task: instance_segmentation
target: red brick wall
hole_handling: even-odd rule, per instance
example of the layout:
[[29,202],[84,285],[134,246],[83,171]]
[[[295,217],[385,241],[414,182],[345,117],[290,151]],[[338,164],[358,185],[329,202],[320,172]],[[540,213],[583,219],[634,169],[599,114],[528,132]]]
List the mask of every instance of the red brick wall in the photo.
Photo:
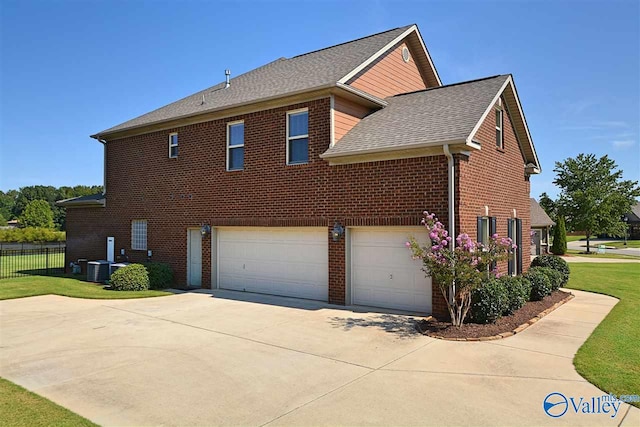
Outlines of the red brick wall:
[[[113,141],[107,142],[107,202],[105,208],[69,208],[68,235],[68,260],[80,257],[105,258],[106,235],[115,236],[116,253],[124,247],[131,261],[146,260],[146,251],[131,251],[131,219],[148,220],[148,248],[153,250],[153,260],[168,262],[173,267],[178,285],[186,283],[186,256],[187,228],[207,223],[213,226],[324,226],[331,229],[336,220],[347,226],[418,225],[424,209],[436,212],[447,222],[447,172],[445,156],[384,161],[349,165],[331,166],[319,157],[330,144],[330,102],[328,98],[304,103]],[[309,107],[309,164],[286,166],[286,111]],[[343,237],[338,243],[329,242],[329,294],[331,302],[345,304],[345,245]],[[226,122],[245,120],[245,162],[243,171],[226,172]],[[211,240],[209,236],[203,243],[203,286],[210,286],[211,259],[210,250]],[[168,133],[177,131],[179,135],[179,158],[168,159]]]

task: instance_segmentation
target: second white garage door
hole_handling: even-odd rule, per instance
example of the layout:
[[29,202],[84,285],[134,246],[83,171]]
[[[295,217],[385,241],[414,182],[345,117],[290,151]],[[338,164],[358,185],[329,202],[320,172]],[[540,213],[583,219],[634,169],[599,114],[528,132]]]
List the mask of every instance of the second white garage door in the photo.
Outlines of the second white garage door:
[[328,230],[324,228],[259,228],[222,228],[218,230],[218,284],[219,288],[327,301],[328,297]]
[[393,228],[365,227],[350,229],[351,249],[351,277],[352,299],[354,304],[418,312],[431,313],[431,279],[425,277],[425,273],[421,270],[422,264],[420,260],[412,260],[410,250],[405,246],[410,235],[416,237],[420,243],[425,243],[429,239],[425,227]]

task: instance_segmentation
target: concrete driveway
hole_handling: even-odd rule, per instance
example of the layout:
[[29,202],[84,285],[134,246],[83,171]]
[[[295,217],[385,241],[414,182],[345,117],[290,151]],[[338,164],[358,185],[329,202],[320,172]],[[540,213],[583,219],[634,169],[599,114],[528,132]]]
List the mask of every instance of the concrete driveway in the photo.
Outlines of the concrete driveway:
[[574,353],[617,301],[606,296],[575,292],[577,297],[517,336],[498,341],[465,343],[436,340],[416,334],[411,316],[355,311],[319,303],[229,292],[179,294],[171,297],[136,300],[105,301],[46,296],[0,301],[0,375],[103,425],[571,425],[640,425],[640,411],[623,404],[616,416],[577,414],[570,411],[560,418],[551,418],[542,411],[544,397],[553,392],[587,400],[604,394],[579,376],[571,365]]

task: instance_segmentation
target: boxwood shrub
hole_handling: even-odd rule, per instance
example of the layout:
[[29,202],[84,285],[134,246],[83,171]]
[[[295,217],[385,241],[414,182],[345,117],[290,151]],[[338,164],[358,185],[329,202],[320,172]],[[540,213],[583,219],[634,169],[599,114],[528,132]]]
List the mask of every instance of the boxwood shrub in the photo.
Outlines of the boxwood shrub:
[[552,255],[540,255],[535,258],[531,263],[531,267],[548,267],[553,269],[561,274],[561,282],[560,287],[565,286],[569,280],[570,270],[568,265],[565,260],[558,256]]
[[471,298],[470,319],[476,323],[493,323],[502,316],[505,311],[508,304],[507,292],[503,281],[496,279],[489,279],[471,293]]
[[499,279],[505,288],[507,299],[507,303],[503,312],[503,315],[510,315],[523,306],[529,300],[531,292],[531,285],[528,279],[522,276],[504,276]]
[[141,264],[131,264],[116,270],[111,276],[109,282],[113,290],[120,291],[141,291],[149,289],[149,277],[145,266]]
[[143,264],[147,271],[149,279],[149,287],[152,289],[164,289],[168,287],[173,283],[173,272],[171,268],[168,264],[164,263],[156,262],[148,262]]
[[552,290],[553,291],[558,290],[562,283],[562,274],[556,270],[552,268],[548,267],[537,267],[542,269],[549,279],[551,284]]
[[525,278],[529,281],[531,286],[530,299],[532,301],[540,301],[546,296],[550,294],[552,290],[552,285],[547,273],[543,270],[547,267],[531,267],[525,275]]

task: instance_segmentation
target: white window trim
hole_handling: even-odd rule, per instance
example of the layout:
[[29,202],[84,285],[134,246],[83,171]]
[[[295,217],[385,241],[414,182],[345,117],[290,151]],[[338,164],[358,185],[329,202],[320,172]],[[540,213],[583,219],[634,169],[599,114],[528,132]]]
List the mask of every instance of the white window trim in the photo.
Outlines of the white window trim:
[[244,124],[244,120],[238,120],[240,121],[228,122],[227,127],[226,160],[226,171],[233,172],[240,171],[244,170],[244,159],[243,162],[243,167],[239,169],[229,169],[230,163],[230,151],[231,149],[242,148],[244,149],[244,129],[243,132],[243,145],[235,145],[231,148],[230,143],[230,127],[235,125]]
[[308,159],[306,162],[290,162],[289,154],[290,152],[290,142],[299,139],[308,138],[308,133],[304,135],[299,135],[292,137],[289,136],[289,126],[290,116],[293,115],[305,112],[308,114],[308,108],[304,108],[300,109],[287,111],[286,122],[286,165],[294,165],[307,164],[309,163]]
[[496,147],[500,149],[504,149],[504,111],[501,106],[501,102],[498,102],[498,104],[496,107],[496,112],[500,114],[500,125],[495,124],[496,131],[500,131],[500,145],[496,145]]
[[[518,270],[518,251],[521,250],[520,247],[516,247],[516,249],[512,249],[509,257],[508,261],[512,266],[511,272],[512,270],[512,276],[516,276],[520,273]],[[517,239],[517,218],[513,216],[511,223],[511,236],[513,236],[513,243],[515,243]]]
[[[143,250],[141,251],[147,250],[148,242],[148,221],[144,219],[133,219],[131,222],[131,250]],[[137,246],[136,232],[135,225],[138,224],[144,224],[144,247],[140,246]]]
[[[179,155],[172,156],[171,152],[173,147],[178,147],[179,145],[179,140],[177,131],[169,134],[168,139],[168,157],[171,158],[177,158],[178,156]],[[177,142],[173,145],[172,138],[174,136],[178,137],[176,138]]]

